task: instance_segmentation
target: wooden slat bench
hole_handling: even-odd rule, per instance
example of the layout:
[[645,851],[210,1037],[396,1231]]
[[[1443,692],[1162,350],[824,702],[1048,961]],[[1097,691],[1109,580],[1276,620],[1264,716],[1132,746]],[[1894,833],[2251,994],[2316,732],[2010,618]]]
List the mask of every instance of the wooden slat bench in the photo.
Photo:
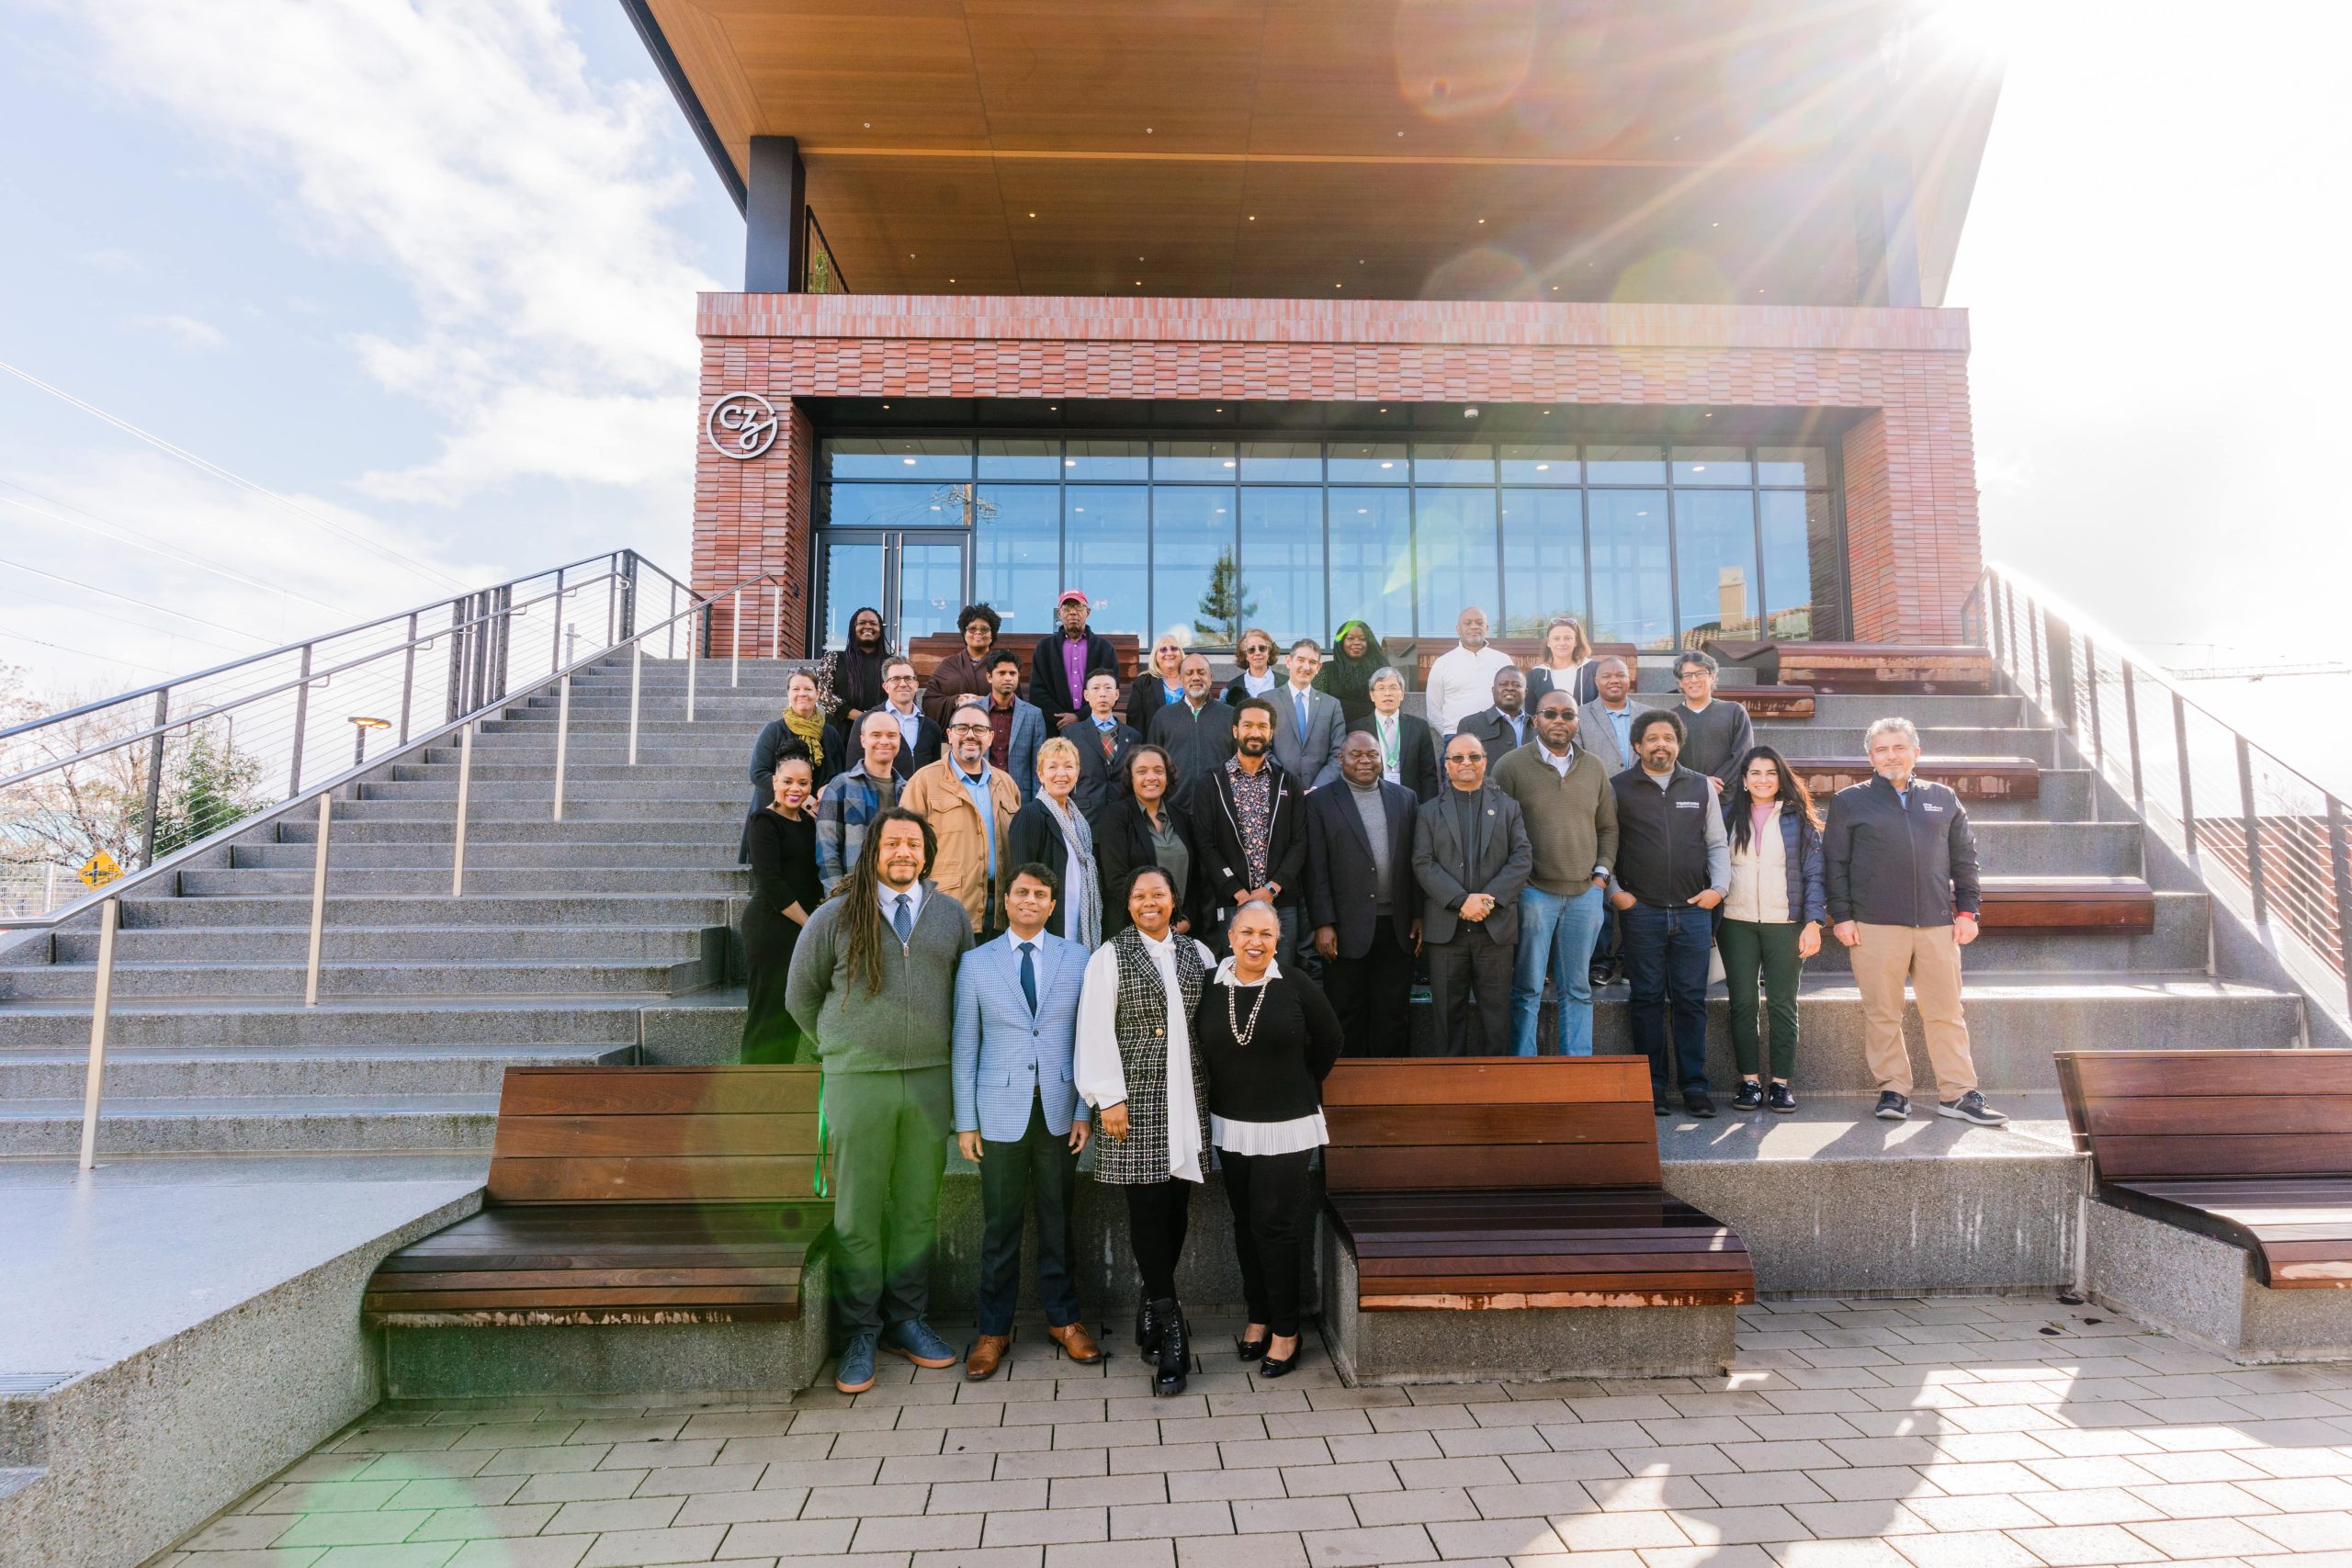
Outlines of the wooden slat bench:
[[1813,719],[1816,711],[1816,694],[1812,687],[1798,685],[1763,685],[1747,686],[1717,685],[1715,696],[1740,704],[1754,720]]
[[2127,876],[1987,875],[1981,878],[1983,923],[1986,929],[2022,929],[2116,931],[2142,935],[2154,931],[2156,911],[2155,896],[2145,879]]
[[362,1307],[368,1323],[385,1329],[388,1391],[404,1396],[801,1387],[813,1379],[827,1345],[822,1245],[831,1204],[817,1195],[819,1069],[803,1066],[509,1068],[503,1081],[483,1211],[386,1257],[368,1283]]
[[1728,1364],[1736,1305],[1754,1300],[1754,1270],[1736,1233],[1663,1190],[1646,1062],[1626,1057],[1442,1058],[1341,1062],[1327,1081],[1325,1324],[1336,1363],[1350,1382],[1452,1382],[1510,1377],[1692,1375]]
[[1783,641],[1772,645],[1769,676],[1759,666],[1759,676],[1784,682],[1809,685],[1821,692],[1843,694],[1983,694],[1992,691],[1992,662],[1989,650],[1979,647],[1953,646],[1913,647],[1896,644]]
[[2097,1188],[2086,1235],[2086,1282],[2100,1300],[2249,1360],[2340,1359],[2352,1354],[2352,1050],[2266,1050],[2066,1052],[2054,1057],[2076,1148],[2088,1155]]
[[[1916,770],[1918,777],[1949,785],[1963,800],[2021,800],[2040,797],[2041,766],[2030,759],[2000,757],[1960,757],[1922,760]],[[1816,800],[1824,803],[1836,791],[1870,779],[1875,772],[1866,758],[1790,758]]]

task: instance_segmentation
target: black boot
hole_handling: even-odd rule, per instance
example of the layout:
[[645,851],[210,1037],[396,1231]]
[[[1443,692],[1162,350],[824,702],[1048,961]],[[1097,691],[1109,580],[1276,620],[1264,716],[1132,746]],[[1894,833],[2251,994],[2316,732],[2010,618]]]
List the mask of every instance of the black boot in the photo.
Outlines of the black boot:
[[1191,1361],[1188,1326],[1180,1305],[1173,1297],[1150,1303],[1150,1310],[1159,1331],[1153,1391],[1156,1395],[1173,1395],[1185,1392]]
[[1136,1338],[1139,1353],[1148,1358],[1156,1357],[1161,1340],[1163,1321],[1156,1313],[1158,1303],[1147,1299],[1138,1305],[1136,1322]]

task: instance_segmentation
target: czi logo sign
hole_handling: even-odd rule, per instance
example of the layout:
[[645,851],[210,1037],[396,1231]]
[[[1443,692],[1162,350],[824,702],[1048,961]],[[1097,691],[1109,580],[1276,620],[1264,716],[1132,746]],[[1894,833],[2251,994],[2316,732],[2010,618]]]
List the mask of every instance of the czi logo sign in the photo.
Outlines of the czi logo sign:
[[773,445],[777,433],[777,413],[772,402],[758,394],[741,392],[723,397],[711,409],[706,423],[707,436],[714,449],[723,456],[735,460],[750,460],[763,456]]

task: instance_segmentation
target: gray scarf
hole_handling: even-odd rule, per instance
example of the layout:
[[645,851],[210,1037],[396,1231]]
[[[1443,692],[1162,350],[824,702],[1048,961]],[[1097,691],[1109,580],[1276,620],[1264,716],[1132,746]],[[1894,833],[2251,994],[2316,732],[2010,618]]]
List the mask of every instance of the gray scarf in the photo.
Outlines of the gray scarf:
[[1051,796],[1042,793],[1036,797],[1055,818],[1064,840],[1068,867],[1062,892],[1073,901],[1065,919],[1065,937],[1091,952],[1102,943],[1102,897],[1091,827],[1083,815],[1056,803]]

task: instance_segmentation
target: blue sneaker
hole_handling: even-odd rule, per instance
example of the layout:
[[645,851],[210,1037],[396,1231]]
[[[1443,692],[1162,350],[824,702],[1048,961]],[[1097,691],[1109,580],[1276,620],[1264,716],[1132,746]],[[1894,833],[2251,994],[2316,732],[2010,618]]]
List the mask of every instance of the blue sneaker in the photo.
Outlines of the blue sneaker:
[[837,1362],[835,1383],[838,1391],[854,1395],[871,1389],[875,1383],[876,1335],[870,1331],[858,1331],[851,1334],[842,1348]]
[[922,1317],[891,1325],[883,1334],[882,1348],[921,1367],[937,1369],[955,1365],[959,1358],[954,1348],[937,1335]]

